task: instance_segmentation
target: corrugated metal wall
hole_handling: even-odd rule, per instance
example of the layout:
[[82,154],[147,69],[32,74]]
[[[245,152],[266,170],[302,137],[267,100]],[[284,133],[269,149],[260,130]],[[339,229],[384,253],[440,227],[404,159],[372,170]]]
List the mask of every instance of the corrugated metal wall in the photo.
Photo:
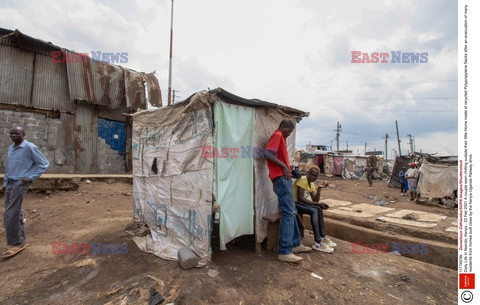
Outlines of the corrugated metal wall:
[[120,107],[122,99],[125,95],[124,70],[122,67],[99,62],[93,62],[93,72],[95,99],[95,104],[106,106],[111,109],[115,109]]
[[57,141],[57,146],[55,150],[55,163],[68,166],[75,166],[75,158],[74,135],[74,123],[75,119],[74,115],[62,113],[60,117],[61,123],[60,129],[58,130]]
[[33,70],[33,63],[34,53],[29,52],[7,46],[0,45],[0,102],[8,104],[30,105],[30,97],[32,88]]
[[90,105],[82,103],[77,103],[75,107],[74,141],[75,149],[75,157],[76,161],[75,170],[76,173],[98,173],[97,143],[98,139],[98,130],[96,117],[93,105]]
[[66,65],[62,63],[51,63],[52,58],[41,54],[36,54],[36,61],[34,81],[33,100],[33,105],[35,108],[46,109],[51,109],[72,112],[74,111],[74,105],[70,102],[68,88],[68,83]]
[[[130,111],[128,107],[146,109],[146,104],[143,80],[145,80],[149,88],[149,94],[152,104],[161,106],[161,96],[158,81],[153,74],[146,74],[126,69],[120,66],[92,61],[90,57],[75,63],[54,63],[51,51],[67,53],[68,58],[72,58],[72,52],[41,40],[25,35],[20,32],[0,28],[0,54],[0,108],[13,109],[10,105],[14,105],[57,112],[48,114],[55,116],[60,115],[61,125],[56,141],[55,156],[55,164],[70,166],[69,172],[74,166],[77,173],[97,173],[99,169],[97,151],[98,139],[97,116],[121,122],[127,122],[122,113]],[[131,143],[131,126],[127,124],[126,143]],[[9,104],[2,108],[1,104]],[[131,162],[127,159],[127,166]],[[127,146],[127,154],[130,152]]]
[[[82,61],[74,63],[72,62],[66,64],[67,68],[69,90],[70,94],[70,98],[72,101],[75,100],[85,101],[89,103],[93,103],[94,99],[93,84],[93,77],[92,75],[90,59],[85,62]],[[67,53],[70,58],[72,57],[72,52],[64,49],[63,52]]]
[[41,109],[67,111],[74,111],[73,105],[69,100],[69,94],[68,90],[66,68],[65,64],[51,62],[51,57],[3,45],[0,45],[0,102],[7,104],[14,104]]

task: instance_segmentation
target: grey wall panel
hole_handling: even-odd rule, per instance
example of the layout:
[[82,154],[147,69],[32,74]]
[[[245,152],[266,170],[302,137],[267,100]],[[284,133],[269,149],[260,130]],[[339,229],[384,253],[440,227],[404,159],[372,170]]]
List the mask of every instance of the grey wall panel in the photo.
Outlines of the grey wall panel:
[[75,147],[75,162],[76,160],[75,169],[76,173],[98,173],[97,143],[98,139],[98,129],[94,106],[82,103],[77,103],[75,106],[74,143]]
[[18,49],[3,45],[0,45],[0,102],[8,104],[18,104],[28,106],[30,106],[30,102],[33,78],[33,67],[34,53]]
[[69,99],[66,64],[64,63],[53,63],[51,57],[45,56],[37,53],[35,63],[36,61],[34,81],[33,100],[33,105],[35,108],[56,110],[74,112],[74,105]]

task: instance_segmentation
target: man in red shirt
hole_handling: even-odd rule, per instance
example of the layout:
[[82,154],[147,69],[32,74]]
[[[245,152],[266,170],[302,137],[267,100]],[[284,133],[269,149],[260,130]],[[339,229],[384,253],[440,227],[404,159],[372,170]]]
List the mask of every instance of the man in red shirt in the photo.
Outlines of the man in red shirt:
[[301,244],[301,238],[299,229],[296,218],[297,211],[295,205],[293,194],[291,175],[291,170],[286,143],[286,139],[294,130],[294,123],[287,119],[283,119],[278,128],[271,136],[265,148],[271,153],[267,156],[269,172],[269,176],[273,184],[274,191],[278,197],[279,207],[282,212],[282,217],[280,222],[279,254],[278,259],[286,262],[297,263],[301,261],[302,257],[295,255],[296,253],[307,252],[311,251],[312,249]]

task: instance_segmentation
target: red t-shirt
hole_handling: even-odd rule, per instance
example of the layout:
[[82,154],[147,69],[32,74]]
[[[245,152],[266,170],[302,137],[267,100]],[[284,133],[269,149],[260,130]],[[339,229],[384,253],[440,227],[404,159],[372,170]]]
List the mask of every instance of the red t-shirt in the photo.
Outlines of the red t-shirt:
[[[281,161],[287,166],[290,171],[291,169],[288,156],[286,141],[281,131],[277,129],[271,136],[265,148],[265,149],[273,152],[273,154],[277,153],[277,158]],[[271,180],[279,177],[284,176],[284,172],[280,166],[276,165],[269,161],[267,161],[268,166],[269,170],[269,176]]]

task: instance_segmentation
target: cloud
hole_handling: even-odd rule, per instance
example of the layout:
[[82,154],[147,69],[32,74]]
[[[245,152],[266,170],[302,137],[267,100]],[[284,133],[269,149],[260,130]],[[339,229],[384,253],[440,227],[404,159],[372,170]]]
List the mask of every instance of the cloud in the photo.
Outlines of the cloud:
[[[310,141],[317,144],[324,144],[334,139],[337,120],[343,125],[342,143],[362,147],[367,142],[369,147],[383,147],[385,132],[392,138],[395,133],[395,121],[399,121],[401,137],[408,133],[415,135],[425,152],[456,145],[457,113],[457,77],[457,2],[445,0],[401,1],[340,1],[330,2],[310,0],[260,1],[248,0],[237,2],[206,0],[206,1],[175,1],[174,19],[173,70],[173,87],[181,98],[208,87],[222,87],[240,96],[265,100],[297,108],[311,113],[310,117],[300,122],[297,134],[297,145],[301,147]],[[105,0],[100,3],[92,0],[66,0],[62,2],[24,0],[16,2],[9,1],[0,3],[0,22],[7,28],[17,28],[24,33],[70,49],[85,52],[93,50],[121,51],[130,53],[126,67],[145,72],[156,70],[165,100],[167,92],[170,25],[170,2],[149,0]],[[351,50],[388,52],[395,50],[406,52],[429,52],[427,64],[351,64]],[[438,139],[439,134],[444,135],[444,141],[428,141],[429,136]]]

